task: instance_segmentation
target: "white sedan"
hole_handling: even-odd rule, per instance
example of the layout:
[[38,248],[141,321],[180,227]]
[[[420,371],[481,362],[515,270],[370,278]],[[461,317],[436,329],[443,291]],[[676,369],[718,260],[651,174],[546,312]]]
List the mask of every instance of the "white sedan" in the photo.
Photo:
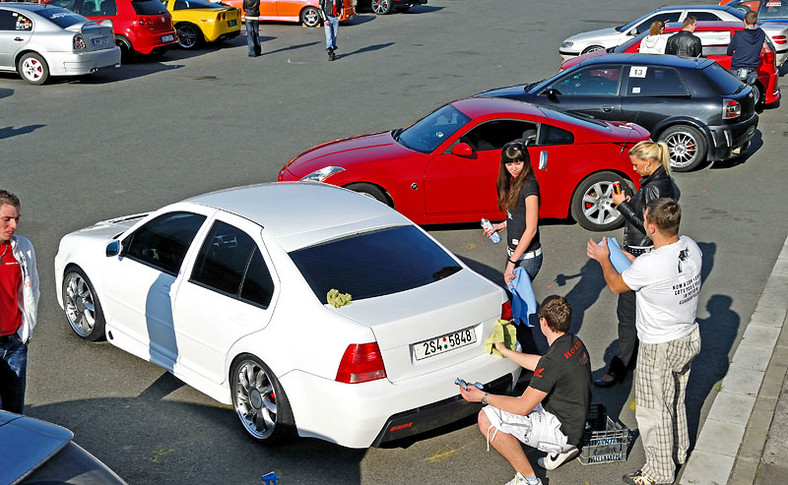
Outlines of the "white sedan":
[[0,3],[0,72],[17,72],[27,82],[33,84],[44,84],[50,76],[69,76],[90,74],[100,69],[120,65],[121,55],[120,50],[114,43],[113,29],[110,21],[103,21],[101,25],[73,12],[56,6],[27,3]]
[[178,202],[151,213],[108,220],[63,236],[55,262],[58,298],[72,329],[85,340],[107,339],[113,345],[164,368],[189,385],[234,408],[248,435],[263,443],[276,443],[295,435],[316,437],[348,447],[363,448],[427,431],[475,413],[480,407],[461,400],[454,379],[483,382],[490,391],[507,392],[518,379],[520,368],[508,360],[485,353],[485,344],[499,318],[511,312],[503,290],[471,270],[420,228],[386,205],[348,190],[317,183],[278,183],[227,189]]

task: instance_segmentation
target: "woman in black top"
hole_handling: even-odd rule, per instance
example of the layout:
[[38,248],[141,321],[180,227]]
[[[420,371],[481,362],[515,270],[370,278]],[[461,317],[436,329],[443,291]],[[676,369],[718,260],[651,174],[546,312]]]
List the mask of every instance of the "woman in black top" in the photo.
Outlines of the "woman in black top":
[[[672,179],[669,174],[669,150],[666,144],[662,142],[656,143],[650,140],[638,142],[631,150],[629,154],[634,170],[642,176],[640,189],[631,197],[620,194],[613,194],[612,199],[618,210],[625,218],[624,249],[632,255],[637,256],[653,249],[653,243],[645,233],[643,216],[647,202],[659,198],[667,198],[678,199],[678,192]],[[626,376],[628,368],[634,368],[636,352],[638,341],[635,326],[636,311],[634,290],[619,294],[617,309],[619,338],[617,351],[612,358],[606,374],[594,381],[596,385],[602,387],[610,387],[623,380]]]
[[519,140],[505,144],[502,149],[497,186],[499,208],[506,214],[506,221],[492,225],[492,230],[497,232],[507,228],[507,260],[504,271],[504,279],[507,284],[511,282],[515,268],[522,266],[532,281],[538,273],[542,264],[542,250],[540,242],[538,226],[538,215],[540,200],[539,186],[530,163],[530,158],[526,148],[523,142]]

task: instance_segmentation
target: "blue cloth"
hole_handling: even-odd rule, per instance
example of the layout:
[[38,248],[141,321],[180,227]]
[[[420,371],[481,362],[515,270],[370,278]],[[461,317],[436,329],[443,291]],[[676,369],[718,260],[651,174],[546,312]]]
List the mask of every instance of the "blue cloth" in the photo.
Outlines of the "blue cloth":
[[523,267],[518,267],[513,271],[514,277],[508,287],[512,294],[512,306],[513,320],[516,326],[521,322],[530,327],[534,326],[529,320],[529,316],[537,314],[537,305],[535,296],[529,276]]
[[[606,237],[610,254],[609,258],[612,264],[618,273],[621,273],[631,265],[631,262],[623,253],[616,239],[614,238]],[[602,246],[602,240],[598,245]]]

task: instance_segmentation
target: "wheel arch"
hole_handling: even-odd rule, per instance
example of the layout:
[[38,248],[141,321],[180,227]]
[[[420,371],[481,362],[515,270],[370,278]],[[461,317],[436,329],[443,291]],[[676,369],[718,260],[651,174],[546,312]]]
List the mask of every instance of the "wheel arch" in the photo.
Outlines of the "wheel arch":
[[46,62],[48,66],[51,64],[45,55],[38,51],[34,49],[30,48],[26,48],[26,49],[20,52],[15,56],[14,60],[14,64],[15,70],[18,66],[19,62],[23,56],[30,53],[35,54],[39,56]]
[[351,187],[355,185],[370,185],[380,190],[388,200],[390,206],[396,210],[396,205],[394,200],[390,192],[386,188],[379,184],[374,182],[364,181],[354,181],[343,185],[341,187],[349,190],[353,190]]
[[674,126],[687,125],[699,130],[705,138],[709,148],[714,146],[714,140],[711,131],[706,124],[694,118],[684,116],[668,118],[657,124],[651,132],[651,139],[655,140],[667,129]]
[[584,181],[597,174],[605,172],[610,172],[620,176],[623,180],[629,184],[629,190],[630,188],[634,194],[635,190],[635,182],[630,175],[620,169],[610,168],[601,168],[599,169],[587,174],[578,180],[574,187],[566,205],[565,218],[572,219],[571,210],[571,202]]

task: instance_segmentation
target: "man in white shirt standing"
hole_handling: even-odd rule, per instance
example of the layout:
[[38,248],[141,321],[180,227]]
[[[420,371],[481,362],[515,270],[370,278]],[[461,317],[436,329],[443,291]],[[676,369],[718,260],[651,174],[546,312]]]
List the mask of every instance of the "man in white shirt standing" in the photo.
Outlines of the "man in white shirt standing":
[[672,199],[659,198],[648,203],[644,215],[644,225],[647,234],[654,243],[654,249],[636,258],[631,266],[619,274],[611,264],[606,239],[601,247],[590,240],[587,247],[587,255],[600,263],[607,284],[615,294],[630,290],[636,291],[636,326],[640,343],[635,381],[636,416],[646,455],[646,462],[640,471],[622,477],[625,484],[650,485],[674,482],[676,465],[686,462],[689,443],[685,399],[691,363],[700,350],[700,334],[696,319],[701,282],[702,254],[697,244],[687,236],[678,236],[681,214],[680,206]]

